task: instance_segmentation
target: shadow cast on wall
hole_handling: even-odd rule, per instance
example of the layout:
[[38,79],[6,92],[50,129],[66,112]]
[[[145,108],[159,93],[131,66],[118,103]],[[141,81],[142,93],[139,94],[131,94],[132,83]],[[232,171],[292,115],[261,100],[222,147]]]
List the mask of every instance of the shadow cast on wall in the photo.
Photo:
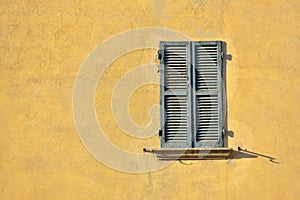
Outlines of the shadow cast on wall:
[[276,160],[278,159],[264,154],[263,154],[252,151],[246,150],[248,149],[243,149],[240,147],[238,147],[238,151],[234,150],[233,151],[231,155],[230,160],[232,159],[236,159],[251,158],[256,158],[260,157],[268,159],[270,162],[278,164],[279,164],[283,163]]
[[251,158],[257,158],[258,156],[246,153],[241,152],[239,151],[233,150],[232,154],[230,158],[231,159],[236,159]]
[[254,156],[259,157],[257,156],[262,157],[268,159],[270,162],[278,164],[283,163],[278,161],[277,160],[277,159],[273,157],[263,154],[252,151],[246,150],[248,149],[243,149],[240,147],[238,147],[238,152],[241,153]]

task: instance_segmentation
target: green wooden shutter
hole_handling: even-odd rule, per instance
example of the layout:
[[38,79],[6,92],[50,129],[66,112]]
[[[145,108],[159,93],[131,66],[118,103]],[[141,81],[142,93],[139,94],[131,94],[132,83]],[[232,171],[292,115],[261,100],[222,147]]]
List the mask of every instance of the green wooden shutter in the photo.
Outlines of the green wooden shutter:
[[161,62],[160,68],[161,86],[161,137],[161,147],[188,147],[191,142],[190,139],[188,120],[189,113],[188,112],[188,90],[187,92],[188,84],[188,73],[190,62],[189,63],[190,47],[189,42],[160,42]]
[[194,133],[194,147],[223,147],[223,119],[222,108],[223,103],[222,92],[223,88],[222,75],[222,43],[219,41],[216,42],[194,42],[192,49],[193,59],[194,91],[194,97],[195,101],[193,109],[196,122],[194,125],[195,132]]
[[161,42],[159,54],[160,60],[160,78],[161,86],[160,90],[161,100],[161,147],[171,148],[176,147],[180,148],[195,147],[219,147],[223,146],[222,132],[223,130],[222,104],[222,53],[221,42]]

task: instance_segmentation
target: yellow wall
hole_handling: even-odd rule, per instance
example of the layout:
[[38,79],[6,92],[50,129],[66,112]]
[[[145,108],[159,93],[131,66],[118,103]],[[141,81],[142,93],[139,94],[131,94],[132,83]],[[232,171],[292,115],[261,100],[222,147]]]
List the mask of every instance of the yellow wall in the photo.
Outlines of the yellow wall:
[[[300,3],[294,0],[284,1],[210,1],[206,0],[166,1],[152,0],[136,1],[72,1],[61,2],[40,0],[41,1],[1,1],[0,42],[1,48],[0,77],[0,107],[1,111],[0,130],[0,199],[225,199],[300,199],[300,163],[299,159],[300,145],[299,127],[300,99],[299,15]],[[117,33],[135,28],[152,26],[170,28],[186,34],[197,40],[225,40],[228,45],[228,53],[232,54],[232,61],[228,61],[227,80],[229,111],[229,129],[234,131],[234,137],[229,139],[229,145],[235,149],[240,146],[259,153],[275,157],[281,164],[275,164],[262,157],[251,159],[236,159],[220,161],[187,161],[188,166],[177,162],[159,171],[142,174],[132,174],[116,171],[100,163],[89,154],[80,141],[74,124],[72,112],[72,90],[77,71],[90,52],[101,42]],[[133,152],[140,152],[142,147],[159,147],[158,136],[146,140],[134,139],[125,135],[114,123],[110,107],[110,97],[115,83],[122,74],[138,65],[155,61],[155,49],[142,51],[136,51],[119,58],[110,66],[99,83],[96,95],[96,108],[103,106],[103,110],[97,109],[97,115],[110,139],[120,147]],[[146,125],[150,119],[147,113],[152,104],[159,102],[159,87],[155,85],[147,85],[138,89],[132,96],[129,109],[133,119],[140,125]]]

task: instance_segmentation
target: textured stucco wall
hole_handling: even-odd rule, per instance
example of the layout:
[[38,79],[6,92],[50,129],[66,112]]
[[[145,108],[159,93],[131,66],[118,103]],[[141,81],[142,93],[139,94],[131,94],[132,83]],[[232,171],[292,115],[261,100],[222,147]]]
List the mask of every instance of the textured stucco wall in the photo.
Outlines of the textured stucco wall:
[[[300,199],[299,127],[300,99],[299,17],[300,2],[295,0],[283,1],[208,1],[203,0],[171,1],[148,0],[140,1],[41,1],[0,1],[1,26],[0,39],[1,50],[0,75],[0,199],[207,199]],[[278,158],[279,164],[273,163],[264,158],[246,159],[236,159],[224,161],[200,161],[190,162],[186,165],[177,162],[159,171],[142,174],[131,174],[116,171],[98,162],[86,151],[77,134],[74,124],[72,112],[72,90],[77,71],[88,54],[101,42],[113,35],[133,28],[151,26],[164,27],[180,31],[197,40],[225,40],[228,46],[228,53],[232,54],[232,61],[228,61],[227,80],[227,91],[229,106],[229,129],[234,131],[234,137],[229,139],[229,146],[236,148],[241,146],[253,151]],[[105,73],[98,86],[96,100],[97,115],[110,139],[117,145],[129,151],[138,152],[145,146],[159,147],[158,137],[153,137],[147,140],[135,139],[124,134],[115,124],[111,113],[110,98],[114,85],[121,76],[129,70],[141,64],[155,62],[156,50],[151,49],[132,52],[115,60]],[[139,88],[132,96],[129,107],[132,118],[140,125],[146,125],[149,121],[148,111],[152,104],[159,102],[159,86],[151,84]]]

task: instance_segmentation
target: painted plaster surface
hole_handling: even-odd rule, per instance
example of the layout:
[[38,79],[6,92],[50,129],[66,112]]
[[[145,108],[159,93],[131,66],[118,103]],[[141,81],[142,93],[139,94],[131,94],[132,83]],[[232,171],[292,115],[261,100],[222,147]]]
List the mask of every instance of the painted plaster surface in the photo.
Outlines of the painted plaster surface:
[[[300,163],[299,159],[300,147],[299,121],[300,103],[299,11],[300,2],[295,0],[279,1],[216,1],[196,0],[178,1],[141,0],[125,1],[33,1],[0,1],[0,49],[1,53],[0,72],[0,199],[300,199]],[[72,106],[72,96],[74,80],[81,65],[89,54],[97,45],[115,34],[132,29],[143,27],[158,27],[169,28],[183,33],[195,40],[222,40],[227,42],[227,50],[232,56],[232,60],[227,62],[227,79],[228,117],[229,130],[234,131],[234,137],[229,138],[228,146],[236,149],[240,146],[254,152],[277,158],[278,163],[273,163],[264,157],[211,161],[187,161],[183,164],[176,162],[158,171],[141,174],[134,174],[117,171],[100,163],[84,147],[77,133],[73,119]],[[95,97],[96,114],[106,135],[114,144],[127,151],[141,153],[143,147],[159,147],[159,136],[154,136],[147,139],[138,139],[127,135],[116,125],[111,108],[111,96],[118,81],[127,72],[142,64],[157,62],[156,55],[157,49],[144,49],[131,52],[116,59],[106,70],[98,84]],[[129,102],[129,112],[132,119],[141,126],[146,126],[151,120],[149,110],[153,104],[159,104],[159,84],[146,84],[134,91]],[[152,74],[141,72],[140,76],[158,76],[155,69]]]

